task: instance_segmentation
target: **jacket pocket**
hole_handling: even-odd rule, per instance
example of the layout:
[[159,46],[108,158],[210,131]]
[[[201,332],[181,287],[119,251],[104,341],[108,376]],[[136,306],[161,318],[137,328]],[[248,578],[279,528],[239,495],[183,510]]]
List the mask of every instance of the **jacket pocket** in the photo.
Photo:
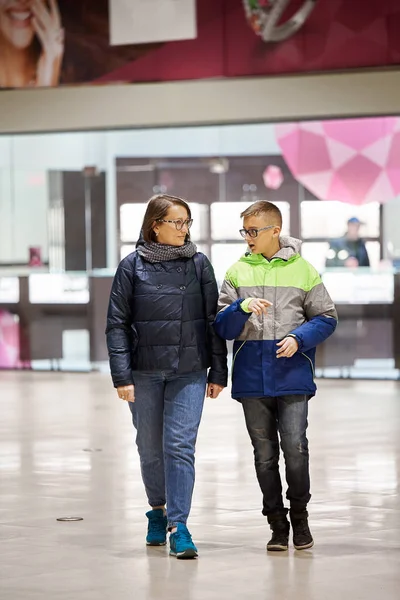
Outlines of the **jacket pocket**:
[[233,353],[232,363],[231,372],[231,377],[233,378],[234,369],[236,361],[237,358],[239,353],[242,349],[246,341],[243,341],[239,346]]
[[247,394],[251,395],[258,394],[263,395],[263,374],[262,351],[262,342],[254,341],[235,341],[233,349],[233,356],[231,372],[232,380],[232,388],[234,393],[238,393],[244,398]]
[[308,362],[311,369],[311,370],[313,381],[315,380],[315,370],[313,362],[311,358],[306,354],[302,352],[301,351],[301,355],[306,358]]
[[277,358],[275,363],[276,373],[276,394],[295,393],[308,393],[315,389],[314,378],[314,371],[311,359],[306,355],[298,351],[292,358]]

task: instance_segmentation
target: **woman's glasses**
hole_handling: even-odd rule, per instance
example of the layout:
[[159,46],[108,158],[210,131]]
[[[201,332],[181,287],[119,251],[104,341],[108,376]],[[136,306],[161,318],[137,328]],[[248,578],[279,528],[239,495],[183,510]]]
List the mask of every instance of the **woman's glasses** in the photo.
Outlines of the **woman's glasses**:
[[181,231],[186,224],[186,226],[189,231],[191,227],[193,223],[193,219],[181,220],[183,219],[171,220],[159,219],[159,222],[169,223],[173,223],[175,226],[176,230]]

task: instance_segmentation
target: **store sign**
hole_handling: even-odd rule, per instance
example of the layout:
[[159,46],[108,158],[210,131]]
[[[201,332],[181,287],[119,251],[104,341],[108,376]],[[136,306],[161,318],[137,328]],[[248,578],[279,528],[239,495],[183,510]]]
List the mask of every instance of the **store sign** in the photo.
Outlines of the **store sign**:
[[112,46],[134,44],[139,44],[191,39],[195,39],[197,34],[196,19],[196,0],[110,0],[110,42]]
[[88,276],[82,275],[46,274],[34,274],[29,277],[29,301],[33,304],[85,304],[89,303],[89,287]]
[[19,281],[18,277],[0,277],[0,304],[9,304],[18,303],[20,298],[19,285]]

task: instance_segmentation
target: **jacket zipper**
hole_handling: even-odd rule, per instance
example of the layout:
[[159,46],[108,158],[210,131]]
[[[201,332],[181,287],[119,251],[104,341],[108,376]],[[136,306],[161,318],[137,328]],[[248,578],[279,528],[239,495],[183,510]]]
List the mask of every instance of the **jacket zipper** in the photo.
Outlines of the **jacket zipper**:
[[277,272],[275,268],[274,275],[274,297],[273,316],[274,317],[273,324],[273,331],[274,341],[276,338],[276,313],[277,293]]
[[183,336],[182,338],[183,322],[183,316],[184,298],[188,280],[187,276],[189,267],[188,266],[188,260],[186,264],[182,269],[183,277],[183,282],[180,287],[185,286],[185,290],[181,290],[182,292],[181,299],[181,312],[180,335],[180,342],[178,358],[178,364],[176,372],[179,373],[179,369],[181,360],[182,352],[184,348],[182,344]]
[[[276,271],[274,271],[274,302],[272,307],[273,329],[273,339],[275,342],[276,330],[276,321],[275,317],[276,305],[277,292],[276,285]],[[269,274],[269,270],[273,269],[273,262],[266,259],[266,263],[267,270],[264,277],[264,300],[265,298],[265,291],[267,287],[267,278]],[[264,338],[264,327],[265,315],[263,315],[263,340]],[[274,354],[274,350],[272,347],[272,357]],[[274,386],[275,391],[275,379],[273,382]]]
[[[274,296],[273,317],[273,336],[274,344],[276,341],[276,315],[277,293],[277,272],[275,268],[274,273]],[[276,390],[276,384],[275,377],[273,381],[274,383],[274,393]],[[276,355],[276,347],[274,348],[273,346],[272,350],[273,356],[274,354],[274,349],[275,351],[275,357]],[[272,266],[272,262],[271,260],[271,264]]]

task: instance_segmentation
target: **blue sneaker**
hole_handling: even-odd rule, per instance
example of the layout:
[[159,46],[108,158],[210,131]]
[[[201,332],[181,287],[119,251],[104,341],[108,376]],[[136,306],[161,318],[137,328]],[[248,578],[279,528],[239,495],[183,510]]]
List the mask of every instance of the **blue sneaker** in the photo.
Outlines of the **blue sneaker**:
[[182,523],[177,523],[177,532],[170,534],[170,555],[177,557],[179,559],[190,559],[195,558],[199,555],[197,549],[192,540],[191,534],[189,532],[186,526]]
[[146,542],[147,546],[161,546],[166,544],[167,530],[167,518],[164,514],[163,509],[156,509],[145,513],[149,521]]

